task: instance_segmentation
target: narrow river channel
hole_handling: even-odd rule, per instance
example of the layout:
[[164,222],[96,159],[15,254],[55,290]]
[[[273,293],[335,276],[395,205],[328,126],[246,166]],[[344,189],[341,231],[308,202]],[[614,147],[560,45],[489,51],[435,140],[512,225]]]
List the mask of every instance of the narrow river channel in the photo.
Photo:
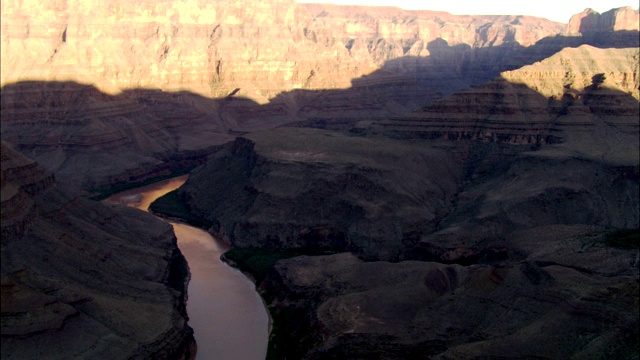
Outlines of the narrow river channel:
[[[180,223],[170,222],[174,228],[180,250],[187,259],[191,273],[191,280],[188,287],[187,311],[190,325],[194,330],[194,334],[198,349],[196,360],[265,360],[268,337],[269,318],[263,303],[256,291],[253,282],[236,269],[228,266],[219,259],[222,253],[229,249],[228,245],[214,238],[208,232]],[[186,175],[126,191],[113,195],[104,201],[108,203],[126,204],[148,212],[149,205],[157,198],[181,186],[188,179]]]

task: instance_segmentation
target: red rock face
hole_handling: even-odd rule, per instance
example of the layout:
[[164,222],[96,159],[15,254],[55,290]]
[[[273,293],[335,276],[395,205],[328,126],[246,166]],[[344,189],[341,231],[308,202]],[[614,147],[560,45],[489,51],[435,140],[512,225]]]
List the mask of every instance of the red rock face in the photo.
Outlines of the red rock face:
[[213,4],[192,0],[143,3],[133,2],[87,1],[71,6],[68,1],[48,2],[2,2],[2,84],[23,80],[70,80],[93,85],[108,93],[115,93],[122,89],[142,87],[169,90],[183,89],[210,97],[223,97],[232,93],[264,102],[281,92],[296,89],[347,88],[351,80],[380,68],[386,61],[407,55],[424,56],[429,54],[428,44],[439,37],[452,46],[464,44],[474,48],[494,46],[514,42],[527,46],[544,37],[560,33],[563,25],[539,18],[507,16],[457,16],[435,12],[324,5],[298,5],[293,0],[251,1],[220,1]]
[[503,72],[499,78],[466,91],[460,92],[436,102],[409,116],[392,118],[373,124],[383,131],[412,136],[461,140],[466,139],[523,144],[545,143],[553,140],[551,134],[570,133],[576,131],[593,131],[594,123],[600,121],[618,131],[629,134],[638,134],[638,92],[639,80],[635,74],[638,64],[638,49],[601,49],[585,45],[577,48],[567,48],[540,62],[511,71]]
[[620,31],[627,30],[639,30],[639,11],[630,7],[615,8],[601,14],[589,8],[578,14],[572,16],[567,27],[567,34],[573,34],[596,32]]

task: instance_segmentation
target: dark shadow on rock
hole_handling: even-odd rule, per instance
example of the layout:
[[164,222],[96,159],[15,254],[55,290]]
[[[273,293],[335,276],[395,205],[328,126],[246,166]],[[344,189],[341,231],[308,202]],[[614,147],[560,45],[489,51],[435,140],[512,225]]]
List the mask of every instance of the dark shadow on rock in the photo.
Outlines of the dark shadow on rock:
[[431,54],[426,57],[403,57],[387,61],[383,67],[369,75],[353,79],[351,88],[332,90],[294,90],[281,93],[266,104],[259,104],[250,99],[230,95],[224,98],[213,99],[187,92],[168,92],[151,89],[129,89],[115,96],[103,93],[94,87],[70,82],[24,82],[6,85],[1,89],[3,139],[13,144],[16,149],[37,160],[64,181],[83,191],[102,190],[127,183],[138,182],[186,171],[201,163],[207,155],[238,135],[281,126],[315,127],[335,130],[361,132],[376,121],[406,115],[448,94],[487,82],[502,72],[541,60],[568,46],[574,47],[583,44],[602,46],[612,43],[614,47],[638,47],[638,31],[620,31],[614,33],[590,34],[580,37],[557,36],[543,39],[533,46],[524,47],[515,42],[493,47],[475,49],[465,45],[449,46],[445,40],[437,39],[425,45]]
[[[637,100],[627,93],[602,86],[577,93],[569,91],[559,99],[545,97],[524,85],[498,78],[477,88],[486,98],[477,102],[463,100],[470,92],[460,93],[426,107],[421,113],[388,120],[375,135],[384,137],[344,137],[345,154],[355,155],[362,141],[370,142],[371,151],[357,154],[359,160],[348,166],[327,155],[327,148],[339,148],[333,143],[337,134],[287,129],[252,135],[236,142],[235,147],[249,143],[254,150],[241,156],[231,148],[219,153],[195,173],[181,191],[202,216],[209,216],[224,228],[231,241],[242,247],[309,247],[308,241],[324,241],[321,245],[330,247],[332,241],[341,251],[351,251],[366,259],[396,260],[405,258],[464,264],[503,262],[514,253],[507,242],[511,233],[541,226],[586,224],[607,228],[634,228],[638,226],[638,111]],[[214,169],[239,167],[243,169],[238,179],[231,180]],[[468,112],[471,118],[439,116],[447,112]],[[576,108],[586,115],[573,118]],[[235,199],[242,199],[242,206],[237,209]],[[613,108],[608,103],[625,105]],[[324,155],[318,159],[310,154]]]

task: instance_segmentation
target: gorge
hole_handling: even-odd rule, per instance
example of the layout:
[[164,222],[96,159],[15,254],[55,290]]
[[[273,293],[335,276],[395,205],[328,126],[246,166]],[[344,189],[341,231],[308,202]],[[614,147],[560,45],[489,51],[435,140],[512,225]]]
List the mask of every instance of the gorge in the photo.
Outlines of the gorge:
[[195,352],[192,324],[204,317],[189,313],[189,270],[175,229],[152,216],[121,206],[108,206],[98,201],[125,189],[188,173],[187,183],[150,205],[154,212],[193,223],[233,247],[222,258],[252,276],[273,320],[267,358],[326,359],[637,358],[640,298],[638,260],[640,149],[640,51],[638,10],[626,6],[600,14],[588,8],[563,24],[528,16],[462,16],[439,12],[321,4],[298,4],[292,0],[248,1],[27,1],[2,2],[1,60],[2,220],[2,358],[192,358]]
[[[188,262],[190,271],[188,290],[188,299],[186,308],[197,345],[197,359],[264,359],[266,354],[269,319],[261,299],[254,290],[255,285],[240,272],[228,266],[219,260],[220,256],[229,249],[229,245],[216,240],[204,231],[182,223],[171,222],[180,249]],[[138,188],[128,190],[111,196],[104,201],[111,204],[125,204],[147,212],[149,205],[157,198],[184,184],[185,175]]]

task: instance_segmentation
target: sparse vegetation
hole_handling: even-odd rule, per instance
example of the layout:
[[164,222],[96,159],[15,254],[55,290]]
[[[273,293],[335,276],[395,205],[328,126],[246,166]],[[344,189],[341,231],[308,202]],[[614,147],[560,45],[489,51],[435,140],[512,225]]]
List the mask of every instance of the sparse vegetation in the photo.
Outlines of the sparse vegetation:
[[273,267],[278,260],[290,258],[303,255],[327,255],[335,252],[327,251],[304,248],[271,250],[267,249],[250,247],[251,248],[234,248],[224,253],[223,258],[227,262],[252,276],[258,285],[264,279],[268,270]]
[[615,231],[607,235],[606,239],[607,243],[611,246],[622,248],[636,248],[640,247],[640,228],[636,229],[623,229]]
[[177,218],[183,222],[196,227],[207,229],[212,225],[211,221],[205,218],[192,214],[187,206],[178,195],[177,190],[174,190],[159,198],[150,205],[149,210],[153,213],[162,216],[172,218]]
[[142,181],[138,182],[133,182],[120,185],[113,186],[109,188],[105,189],[95,189],[91,192],[95,195],[89,197],[89,199],[97,201],[101,201],[117,193],[136,188],[148,185],[164,180],[183,175],[188,174],[190,170],[188,169],[178,169],[176,170],[172,170],[169,174],[161,176],[152,177]]
[[[313,320],[308,309],[304,307],[300,308],[292,307],[277,308],[267,306],[272,320],[272,326],[266,359],[299,358],[321,340],[311,332],[301,332],[301,329],[308,329],[312,326]],[[304,248],[271,250],[251,247],[252,248],[234,248],[226,252],[223,256],[223,260],[230,264],[251,275],[257,284],[261,283],[265,278],[269,270],[275,265],[278,260],[304,255],[329,255],[335,251]],[[288,339],[291,334],[296,334],[297,344],[290,344]],[[262,293],[263,299],[266,294]]]

